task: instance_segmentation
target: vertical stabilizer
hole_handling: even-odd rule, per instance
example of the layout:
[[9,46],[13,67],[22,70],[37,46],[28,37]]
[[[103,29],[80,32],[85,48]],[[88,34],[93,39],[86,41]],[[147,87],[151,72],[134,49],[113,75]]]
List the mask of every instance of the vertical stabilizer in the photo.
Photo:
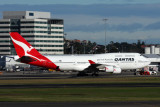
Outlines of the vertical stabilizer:
[[41,55],[38,51],[29,44],[19,33],[15,32],[12,32],[10,33],[13,44],[15,48],[16,52],[19,57],[26,56],[37,56]]
[[30,64],[38,66],[43,67],[54,69],[56,69],[57,71],[58,68],[55,64],[46,57],[42,55],[34,48],[18,33],[16,32],[10,32],[10,35],[14,46],[17,54],[19,57],[21,62],[24,63]]

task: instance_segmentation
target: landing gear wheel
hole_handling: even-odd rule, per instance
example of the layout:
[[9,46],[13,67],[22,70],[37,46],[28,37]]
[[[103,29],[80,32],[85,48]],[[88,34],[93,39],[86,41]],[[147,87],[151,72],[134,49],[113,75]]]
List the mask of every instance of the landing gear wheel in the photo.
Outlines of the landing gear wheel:
[[79,76],[88,76],[88,74],[84,72],[80,72],[76,75]]
[[95,73],[93,73],[92,76],[99,76],[99,74]]

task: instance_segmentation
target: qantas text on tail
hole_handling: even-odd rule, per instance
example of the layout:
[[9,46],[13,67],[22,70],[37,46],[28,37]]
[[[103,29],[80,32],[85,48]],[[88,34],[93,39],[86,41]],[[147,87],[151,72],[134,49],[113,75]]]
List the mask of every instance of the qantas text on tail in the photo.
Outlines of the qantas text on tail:
[[49,68],[57,70],[68,71],[89,71],[93,73],[98,72],[96,71],[102,70],[108,72],[117,73],[121,73],[121,70],[134,69],[141,68],[146,66],[150,64],[150,61],[140,54],[138,53],[112,53],[100,54],[96,54],[76,55],[60,55],[46,56],[42,55],[25,40],[19,33],[15,32],[11,32],[10,35],[17,54],[18,56],[15,57],[15,60],[20,62],[38,66],[42,67]]

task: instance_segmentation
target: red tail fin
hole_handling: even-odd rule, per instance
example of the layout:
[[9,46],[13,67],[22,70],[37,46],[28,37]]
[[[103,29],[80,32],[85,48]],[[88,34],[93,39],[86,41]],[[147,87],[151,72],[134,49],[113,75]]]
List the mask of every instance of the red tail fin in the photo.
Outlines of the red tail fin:
[[37,56],[41,55],[38,51],[29,44],[19,33],[15,32],[12,32],[10,33],[11,37],[13,43],[18,56],[20,57],[24,56],[28,56],[32,55],[33,56]]
[[54,63],[44,56],[40,54],[37,50],[30,45],[19,33],[15,32],[12,32],[10,33],[12,41],[14,45],[17,55],[21,58],[21,62],[25,63],[39,66],[49,68],[56,69],[58,68]]

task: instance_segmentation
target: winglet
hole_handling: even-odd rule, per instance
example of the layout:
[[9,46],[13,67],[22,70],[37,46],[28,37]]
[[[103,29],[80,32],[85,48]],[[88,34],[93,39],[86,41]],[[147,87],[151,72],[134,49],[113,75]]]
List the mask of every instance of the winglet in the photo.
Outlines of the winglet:
[[90,60],[88,60],[90,64],[96,64],[94,61]]

